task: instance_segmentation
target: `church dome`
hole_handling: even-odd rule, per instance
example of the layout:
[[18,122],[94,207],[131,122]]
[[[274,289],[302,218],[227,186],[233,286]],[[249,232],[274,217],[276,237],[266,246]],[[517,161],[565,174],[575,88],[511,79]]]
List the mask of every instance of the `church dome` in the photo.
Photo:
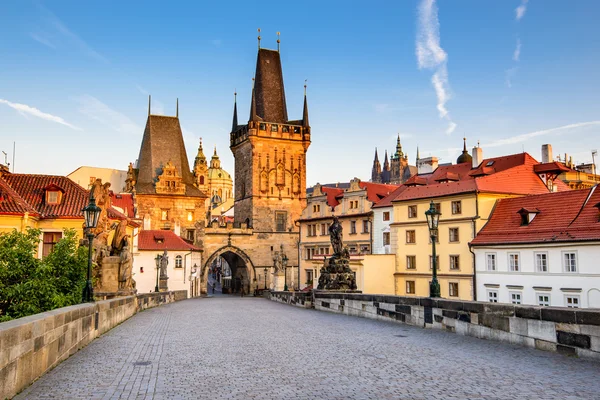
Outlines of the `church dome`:
[[208,175],[208,179],[231,179],[231,177],[229,173],[224,170],[220,168],[209,168],[207,171]]
[[472,163],[472,157],[468,152],[466,146],[466,138],[463,138],[464,143],[463,148],[462,154],[458,157],[456,163],[459,164],[464,163],[468,163],[466,162]]

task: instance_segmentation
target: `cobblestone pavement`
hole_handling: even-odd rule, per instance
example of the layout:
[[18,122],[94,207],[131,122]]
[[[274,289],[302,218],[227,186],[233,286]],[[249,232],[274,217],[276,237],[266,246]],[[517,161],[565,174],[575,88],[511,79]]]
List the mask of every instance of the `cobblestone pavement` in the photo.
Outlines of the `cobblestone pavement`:
[[421,329],[391,322],[384,322],[297,308],[263,299],[221,296],[212,298],[188,300],[141,312],[93,342],[37,381],[16,398],[25,399],[468,399],[600,399],[600,364],[550,353],[438,331]]

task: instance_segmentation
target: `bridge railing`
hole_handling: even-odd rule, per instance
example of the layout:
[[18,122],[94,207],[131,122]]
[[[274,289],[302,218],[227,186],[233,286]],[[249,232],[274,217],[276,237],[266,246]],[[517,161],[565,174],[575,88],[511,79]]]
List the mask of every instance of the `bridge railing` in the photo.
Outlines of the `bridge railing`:
[[312,292],[270,292],[270,299],[276,301],[301,307],[355,316],[402,323],[424,328],[439,329],[459,334],[485,339],[501,341],[513,344],[585,358],[600,360],[600,310],[534,306],[427,298],[363,294],[349,294],[321,291]]
[[0,399],[11,398],[45,373],[98,337],[142,310],[187,298],[187,290],[144,294],[70,306],[6,322],[0,323]]

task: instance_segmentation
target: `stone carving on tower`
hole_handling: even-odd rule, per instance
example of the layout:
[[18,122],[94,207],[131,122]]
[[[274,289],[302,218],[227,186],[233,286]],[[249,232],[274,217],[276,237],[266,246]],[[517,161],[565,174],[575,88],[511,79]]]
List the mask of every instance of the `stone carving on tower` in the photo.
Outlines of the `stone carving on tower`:
[[162,170],[162,173],[157,177],[158,181],[156,182],[155,189],[157,194],[176,194],[185,195],[186,191],[186,188],[182,181],[182,177],[178,173],[177,169],[173,163],[169,160]]

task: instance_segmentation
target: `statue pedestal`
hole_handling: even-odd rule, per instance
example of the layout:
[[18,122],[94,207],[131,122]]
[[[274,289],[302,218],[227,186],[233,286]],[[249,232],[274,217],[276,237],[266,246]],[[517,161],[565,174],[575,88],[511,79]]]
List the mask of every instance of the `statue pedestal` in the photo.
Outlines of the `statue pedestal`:
[[349,256],[341,254],[336,254],[326,261],[320,271],[320,275],[317,290],[336,291],[352,292],[357,290],[355,275],[349,265]]
[[167,277],[160,277],[159,282],[159,291],[168,291],[168,286],[167,282],[169,278]]
[[275,273],[274,272],[273,290],[276,291],[282,291],[284,290],[285,282],[285,277],[283,271],[279,271]]
[[118,292],[119,288],[119,274],[120,256],[108,256],[103,258],[102,258],[100,266],[96,270],[97,274],[93,277],[97,279],[94,289],[95,292],[114,293]]

